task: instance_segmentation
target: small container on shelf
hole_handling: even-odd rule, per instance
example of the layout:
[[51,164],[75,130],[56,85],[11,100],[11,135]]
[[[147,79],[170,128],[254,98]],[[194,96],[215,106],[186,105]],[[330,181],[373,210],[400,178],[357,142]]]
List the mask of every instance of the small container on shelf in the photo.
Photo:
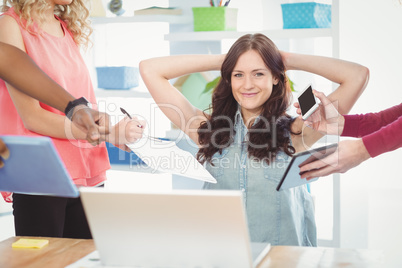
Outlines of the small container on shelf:
[[327,4],[323,4],[314,2],[303,2],[301,3],[293,3],[281,4],[283,19],[283,29],[311,28],[331,28],[331,5]]
[[230,8],[221,6],[219,7],[192,7],[194,23],[194,31],[236,31],[237,27],[237,8]]
[[97,74],[98,88],[109,89],[128,89],[139,86],[139,72],[138,68],[134,67],[124,66],[117,67],[96,67]]

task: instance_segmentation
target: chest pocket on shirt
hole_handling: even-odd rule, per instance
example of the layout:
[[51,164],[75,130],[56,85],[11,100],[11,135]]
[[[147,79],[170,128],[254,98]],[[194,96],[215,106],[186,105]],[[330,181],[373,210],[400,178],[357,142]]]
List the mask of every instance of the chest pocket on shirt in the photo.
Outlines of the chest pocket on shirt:
[[223,175],[224,174],[224,170],[232,167],[231,159],[227,158],[228,152],[229,152],[229,148],[224,148],[221,154],[218,152],[214,154],[211,160],[211,164],[207,162],[207,169],[215,179],[219,180]]
[[264,179],[265,179],[277,185],[280,181],[286,170],[287,166],[288,166],[291,159],[288,155],[283,152],[278,152],[278,153],[275,160],[273,161],[268,165],[265,161],[262,163],[264,172]]

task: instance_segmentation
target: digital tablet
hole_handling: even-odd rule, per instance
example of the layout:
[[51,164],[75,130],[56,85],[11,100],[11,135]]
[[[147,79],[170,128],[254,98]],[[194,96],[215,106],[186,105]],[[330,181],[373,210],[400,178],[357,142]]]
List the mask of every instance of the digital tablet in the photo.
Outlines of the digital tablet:
[[64,165],[50,138],[46,137],[10,136],[0,136],[10,151],[10,156],[7,160],[1,159],[4,163],[4,167],[0,168],[0,191],[14,192],[18,193],[42,195],[51,195],[65,197],[78,197],[79,193]]
[[321,159],[331,154],[336,151],[338,143],[333,143],[335,144],[328,145],[310,150],[298,153],[293,156],[284,174],[277,187],[277,191],[284,189],[288,189],[294,187],[295,187],[318,180],[319,177],[308,180],[305,178],[302,179],[300,175],[300,166],[314,161],[318,159]]

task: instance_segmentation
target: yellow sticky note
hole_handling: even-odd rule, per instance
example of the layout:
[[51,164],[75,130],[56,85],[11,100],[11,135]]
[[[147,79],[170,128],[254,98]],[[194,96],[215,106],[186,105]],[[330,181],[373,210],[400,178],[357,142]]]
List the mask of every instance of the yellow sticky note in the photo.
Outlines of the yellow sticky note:
[[49,240],[41,239],[19,239],[19,240],[13,243],[12,244],[12,248],[41,248],[49,243]]

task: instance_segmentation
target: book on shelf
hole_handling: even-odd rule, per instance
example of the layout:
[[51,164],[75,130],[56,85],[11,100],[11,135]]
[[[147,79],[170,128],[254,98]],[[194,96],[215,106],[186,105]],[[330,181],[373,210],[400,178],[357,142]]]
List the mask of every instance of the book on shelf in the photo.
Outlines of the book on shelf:
[[134,15],[181,15],[182,13],[182,9],[174,7],[161,7],[153,6],[148,8],[137,10],[134,11]]

